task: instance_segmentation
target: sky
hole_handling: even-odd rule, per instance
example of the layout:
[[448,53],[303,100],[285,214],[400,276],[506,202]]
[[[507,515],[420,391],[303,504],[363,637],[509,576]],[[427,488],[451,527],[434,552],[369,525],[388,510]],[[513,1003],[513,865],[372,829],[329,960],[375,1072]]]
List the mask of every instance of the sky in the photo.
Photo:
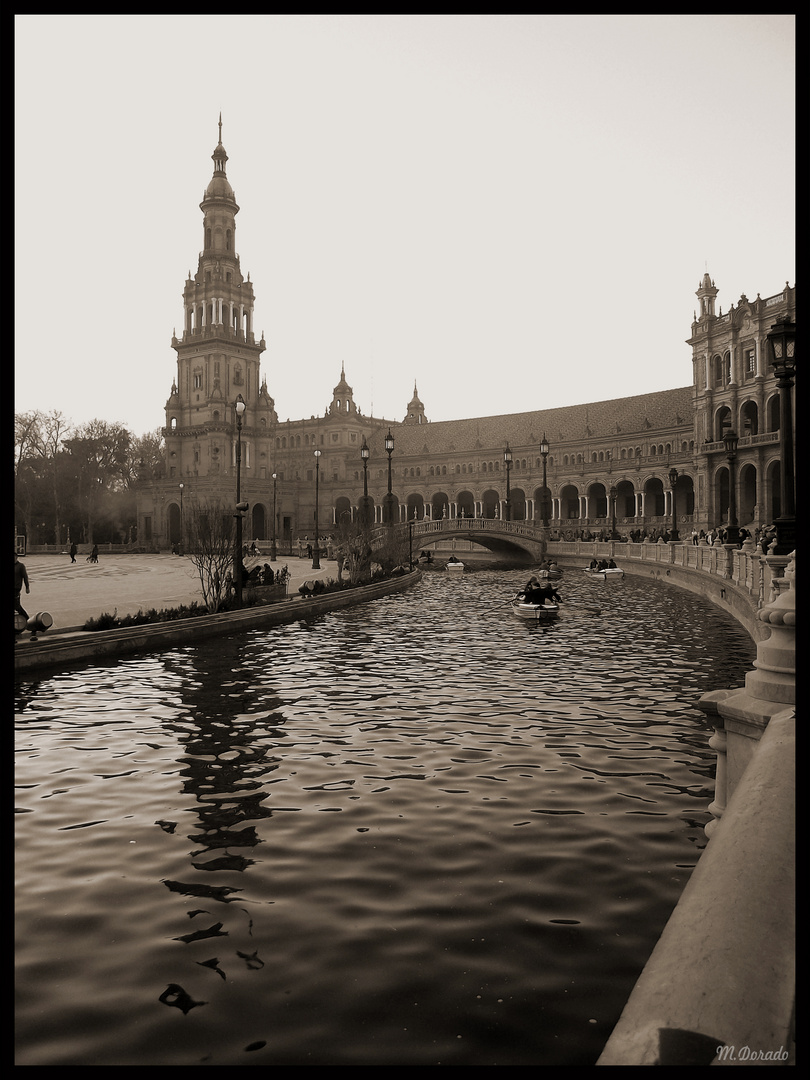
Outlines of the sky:
[[141,435],[161,427],[177,363],[170,337],[183,326],[182,290],[203,246],[201,200],[211,177],[220,113],[228,176],[238,201],[237,253],[255,288],[255,330],[266,338],[261,367],[281,421],[324,414],[343,368],[363,414],[401,421],[416,386],[430,422],[550,408],[691,385],[690,333],[700,278],[709,271],[723,312],[745,295],[768,297],[795,283],[795,21],[793,15],[415,16],[15,15],[15,411],[58,411],[74,425],[105,418]]

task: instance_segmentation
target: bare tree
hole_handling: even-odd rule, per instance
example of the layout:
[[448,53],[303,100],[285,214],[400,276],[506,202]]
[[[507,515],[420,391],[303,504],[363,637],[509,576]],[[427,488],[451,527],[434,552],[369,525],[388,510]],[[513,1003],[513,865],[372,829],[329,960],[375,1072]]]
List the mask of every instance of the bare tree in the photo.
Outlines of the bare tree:
[[63,494],[63,486],[61,482],[60,464],[62,460],[61,450],[63,441],[70,431],[70,425],[61,412],[55,410],[42,417],[41,432],[41,451],[44,457],[49,459],[51,468],[52,495],[54,511],[54,538],[57,545],[61,544]]
[[208,499],[202,502],[192,501],[185,515],[188,556],[198,572],[204,602],[210,613],[216,612],[227,598],[234,558],[234,548],[235,542],[233,512],[219,500]]
[[358,523],[345,523],[337,526],[333,534],[333,544],[340,577],[344,569],[348,572],[350,583],[355,585],[369,580],[371,575],[371,539],[369,530]]

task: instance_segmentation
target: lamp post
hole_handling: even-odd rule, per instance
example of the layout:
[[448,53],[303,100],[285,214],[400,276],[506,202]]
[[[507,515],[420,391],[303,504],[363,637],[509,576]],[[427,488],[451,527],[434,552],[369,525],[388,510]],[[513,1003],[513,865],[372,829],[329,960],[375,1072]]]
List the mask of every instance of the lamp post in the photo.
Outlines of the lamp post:
[[246,409],[246,405],[240,393],[236,399],[234,406],[237,433],[236,450],[236,511],[234,515],[236,522],[236,534],[233,565],[233,573],[236,603],[237,608],[242,608],[242,530],[243,514],[247,506],[241,502],[241,439],[242,419]]
[[393,525],[393,505],[392,482],[392,467],[391,460],[394,447],[394,440],[389,427],[388,433],[385,439],[385,449],[388,455],[388,489],[386,499],[386,524]]
[[543,477],[542,510],[541,517],[544,528],[548,528],[549,522],[547,495],[547,460],[549,452],[549,444],[544,433],[543,437],[540,444],[540,450],[543,466]]
[[669,478],[671,490],[672,518],[671,541],[679,541],[679,536],[677,526],[676,493],[676,487],[679,475],[677,469],[673,467],[669,470]]
[[413,533],[416,516],[416,508],[414,505],[413,517],[408,521],[409,529],[409,569],[413,570]]
[[318,518],[319,510],[319,461],[321,454],[321,450],[317,449],[313,452],[316,460],[315,510],[314,515],[315,530],[312,569],[320,569],[319,552]]
[[776,528],[776,544],[770,553],[780,555],[791,554],[796,545],[794,469],[793,423],[792,418],[792,388],[796,370],[795,351],[796,325],[791,320],[785,318],[774,323],[767,336],[772,364],[780,392],[780,515],[773,523]]
[[271,561],[275,561],[277,557],[277,511],[276,507],[277,487],[277,472],[274,471],[272,475],[273,483],[273,521],[272,530],[271,553]]
[[611,540],[617,540],[616,531],[616,501],[618,492],[616,486],[611,486],[609,494],[611,499],[612,509]]
[[181,481],[179,484],[180,500],[180,541],[179,539],[180,554],[183,554],[184,526],[184,516],[183,503],[184,485]]
[[723,436],[723,440],[729,465],[729,499],[728,520],[725,543],[737,545],[739,541],[739,530],[737,520],[736,497],[736,480],[734,472],[734,462],[736,458],[738,443],[738,435],[732,430],[727,430]]
[[507,441],[503,456],[506,469],[506,497],[505,516],[507,521],[511,521],[511,501],[510,478],[510,472],[513,458],[511,450]]
[[362,507],[360,516],[361,522],[361,528],[366,529],[369,525],[368,488],[368,477],[367,472],[370,453],[365,436],[364,437],[360,452],[363,465],[363,477],[364,483]]

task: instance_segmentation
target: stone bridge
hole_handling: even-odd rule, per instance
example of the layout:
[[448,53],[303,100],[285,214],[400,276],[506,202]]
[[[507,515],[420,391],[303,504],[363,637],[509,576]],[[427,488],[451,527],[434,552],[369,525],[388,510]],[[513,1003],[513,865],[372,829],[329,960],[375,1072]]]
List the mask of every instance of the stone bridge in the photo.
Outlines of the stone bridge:
[[470,540],[498,554],[514,555],[516,551],[526,553],[534,562],[543,559],[546,547],[546,529],[526,521],[514,522],[497,519],[461,517],[414,521],[376,529],[374,533],[374,541],[380,541],[387,533],[389,528],[395,531],[396,535],[407,539],[412,530],[413,549],[437,542],[455,538]]

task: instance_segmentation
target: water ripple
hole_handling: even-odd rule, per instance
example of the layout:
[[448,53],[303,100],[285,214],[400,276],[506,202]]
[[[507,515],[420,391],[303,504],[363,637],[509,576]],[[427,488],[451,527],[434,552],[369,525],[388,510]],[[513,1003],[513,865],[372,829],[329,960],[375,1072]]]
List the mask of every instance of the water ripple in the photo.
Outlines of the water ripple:
[[[702,848],[714,767],[706,721],[693,703],[706,690],[741,685],[756,650],[738,626],[694,597],[646,579],[596,584],[566,573],[562,592],[571,605],[554,625],[524,626],[504,606],[525,572],[480,572],[452,582],[435,573],[409,593],[301,623],[24,681],[17,685],[17,1065],[592,1065]],[[600,617],[573,607],[598,598]]]

